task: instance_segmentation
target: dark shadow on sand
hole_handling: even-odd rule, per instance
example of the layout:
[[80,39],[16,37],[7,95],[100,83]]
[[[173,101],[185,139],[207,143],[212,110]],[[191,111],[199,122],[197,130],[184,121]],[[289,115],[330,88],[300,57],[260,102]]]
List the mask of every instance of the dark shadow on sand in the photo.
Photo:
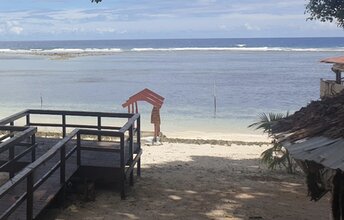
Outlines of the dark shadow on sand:
[[[259,168],[259,161],[255,159],[236,160],[219,157],[199,156],[193,156],[191,161],[177,161],[152,165],[142,169],[142,177],[137,179],[134,187],[130,188],[127,199],[123,201],[120,200],[119,192],[109,189],[96,189],[96,200],[104,199],[104,208],[97,205],[93,202],[81,203],[85,210],[89,207],[98,211],[97,215],[106,217],[98,219],[327,219],[328,215],[328,203],[326,199],[318,203],[310,202],[306,195],[306,189],[302,175],[289,175],[280,171],[269,171]],[[61,212],[70,212],[68,208],[49,209],[42,215],[41,219],[54,219],[59,218]],[[111,213],[105,214],[110,206]],[[113,216],[111,218],[105,216]]]

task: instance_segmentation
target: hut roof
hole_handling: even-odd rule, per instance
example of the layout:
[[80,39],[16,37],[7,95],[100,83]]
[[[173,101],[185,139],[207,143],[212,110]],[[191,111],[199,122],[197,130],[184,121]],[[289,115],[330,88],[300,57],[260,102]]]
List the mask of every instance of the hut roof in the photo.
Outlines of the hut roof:
[[316,162],[332,169],[340,169],[344,171],[344,163],[343,159],[344,151],[344,92],[340,92],[337,96],[326,98],[320,101],[313,101],[305,107],[286,118],[278,121],[272,126],[272,131],[280,142],[286,147],[294,158],[301,160],[308,160]]
[[321,62],[328,63],[334,64],[333,65],[332,70],[335,71],[337,71],[344,72],[344,56],[340,56],[342,57],[332,57],[321,60]]
[[164,101],[164,97],[161,96],[149,89],[145,88],[145,89],[141,91],[130,97],[129,98],[126,102],[122,104],[123,107],[127,107],[132,104],[138,101],[146,101],[156,107],[161,108],[162,105]]
[[321,62],[327,63],[331,63],[344,64],[344,56],[339,56],[341,57],[332,57],[321,60]]

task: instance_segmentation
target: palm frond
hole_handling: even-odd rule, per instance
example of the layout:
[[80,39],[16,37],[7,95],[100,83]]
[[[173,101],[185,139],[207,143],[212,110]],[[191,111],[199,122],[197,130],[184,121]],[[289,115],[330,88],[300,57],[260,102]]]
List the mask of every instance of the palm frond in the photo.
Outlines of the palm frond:
[[285,115],[282,113],[271,113],[265,114],[267,113],[261,113],[259,116],[259,121],[249,125],[248,127],[255,127],[256,130],[261,129],[262,129],[264,133],[271,133],[271,128],[274,123],[279,120],[289,115],[288,111],[286,115]]
[[264,133],[268,133],[271,138],[272,136],[272,147],[268,149],[261,153],[261,161],[267,165],[269,169],[274,169],[278,167],[285,167],[288,172],[291,173],[294,171],[292,161],[288,152],[275,138],[272,133],[272,126],[278,121],[284,118],[289,116],[289,110],[286,114],[278,113],[263,113],[259,115],[259,121],[252,124],[247,127],[255,127],[255,129],[262,129]]

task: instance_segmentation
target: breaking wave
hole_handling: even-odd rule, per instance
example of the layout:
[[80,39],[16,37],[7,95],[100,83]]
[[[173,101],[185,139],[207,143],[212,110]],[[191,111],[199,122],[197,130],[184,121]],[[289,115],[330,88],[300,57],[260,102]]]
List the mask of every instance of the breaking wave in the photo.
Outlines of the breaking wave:
[[337,52],[344,52],[344,47],[328,48],[299,48],[277,47],[246,47],[246,45],[238,45],[235,47],[188,47],[166,48],[133,48],[129,49],[113,48],[89,48],[83,49],[79,48],[69,49],[65,48],[45,49],[0,49],[0,54],[11,54],[46,55],[86,55],[109,54],[125,52],[159,52],[198,51],[234,51],[261,52],[267,52],[271,51],[282,52]]
[[0,49],[0,53],[7,54],[48,54],[46,55],[53,54],[76,54],[91,53],[89,54],[96,53],[115,53],[122,52],[123,50],[119,48],[107,48],[103,49],[97,48],[92,48],[80,49],[76,48],[72,49],[60,48],[56,48],[54,49]]
[[338,52],[344,51],[344,47],[332,48],[294,48],[272,47],[246,47],[243,45],[241,45],[237,47],[192,47],[170,48],[135,48],[131,49],[131,51],[138,52],[161,51],[250,51],[254,52],[255,51],[259,52],[270,51],[282,51],[303,52],[323,52],[340,51]]

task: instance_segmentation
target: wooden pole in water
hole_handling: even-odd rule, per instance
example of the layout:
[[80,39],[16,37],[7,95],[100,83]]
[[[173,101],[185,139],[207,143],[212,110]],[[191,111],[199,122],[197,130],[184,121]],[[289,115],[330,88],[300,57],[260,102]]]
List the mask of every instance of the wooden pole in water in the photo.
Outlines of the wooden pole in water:
[[41,94],[40,97],[41,108],[42,110],[43,104],[43,98]]
[[216,96],[216,88],[215,79],[214,82],[213,92],[214,104],[214,118],[216,118],[217,107]]

